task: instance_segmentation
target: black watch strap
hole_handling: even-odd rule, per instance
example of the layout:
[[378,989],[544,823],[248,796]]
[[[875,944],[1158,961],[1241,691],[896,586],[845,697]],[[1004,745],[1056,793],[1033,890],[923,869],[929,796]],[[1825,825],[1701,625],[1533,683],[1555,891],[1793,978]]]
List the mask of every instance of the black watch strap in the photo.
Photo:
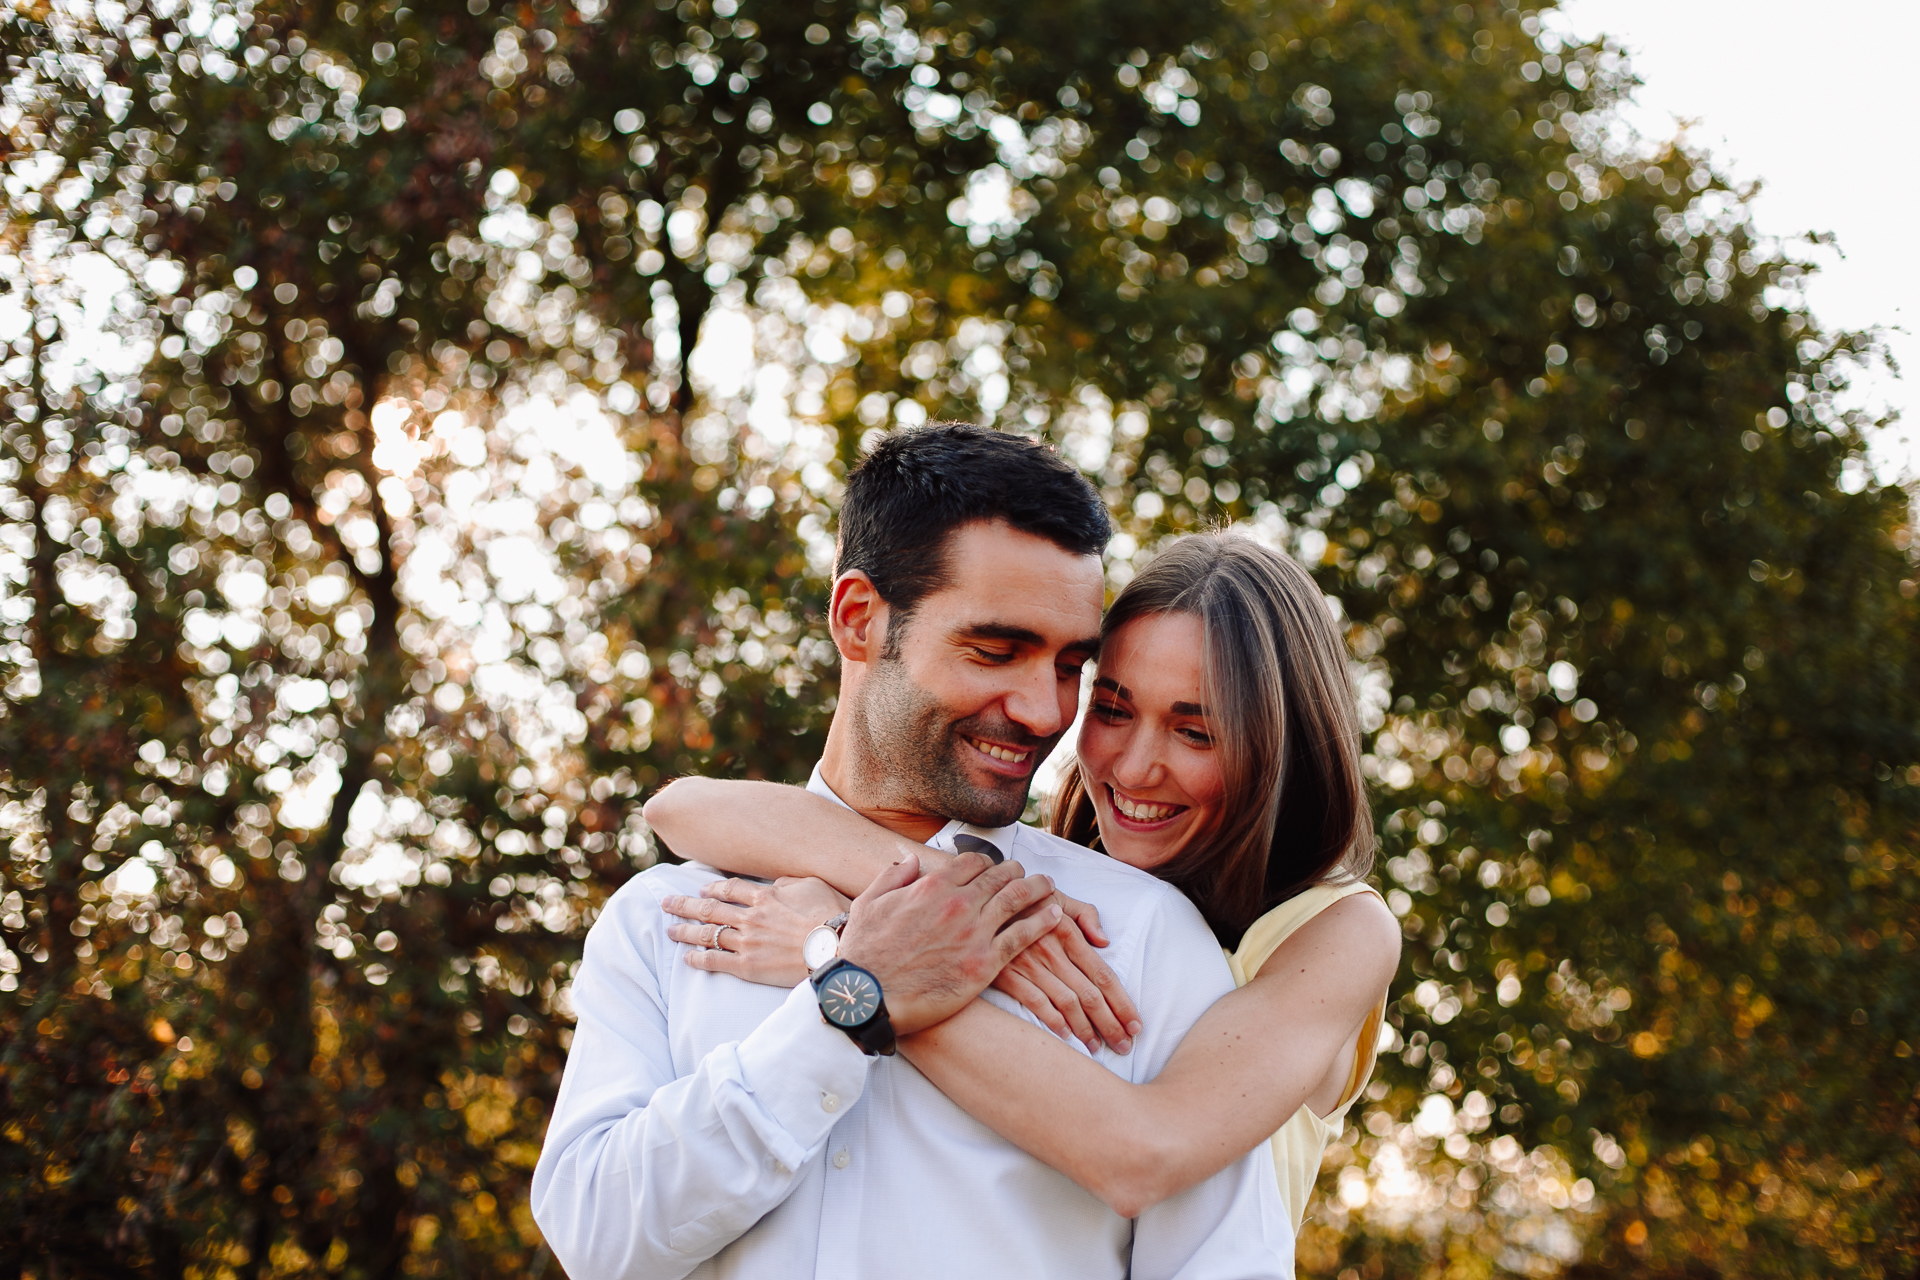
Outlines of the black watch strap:
[[895,1056],[897,1040],[887,1011],[883,1004],[873,1019],[859,1028],[847,1030],[847,1034],[862,1051],[871,1056]]

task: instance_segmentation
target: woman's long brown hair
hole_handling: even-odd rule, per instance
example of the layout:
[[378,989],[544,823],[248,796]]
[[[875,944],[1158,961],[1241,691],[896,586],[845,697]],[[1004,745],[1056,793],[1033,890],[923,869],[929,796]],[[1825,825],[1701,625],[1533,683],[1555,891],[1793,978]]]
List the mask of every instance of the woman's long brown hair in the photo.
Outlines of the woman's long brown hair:
[[[1157,555],[1120,593],[1102,623],[1106,637],[1137,619],[1168,613],[1198,616],[1203,630],[1203,700],[1214,720],[1225,788],[1219,820],[1153,873],[1177,886],[1197,904],[1224,947],[1234,948],[1248,926],[1267,910],[1316,883],[1361,880],[1372,870],[1375,842],[1361,774],[1358,720],[1344,646],[1317,585],[1292,559],[1233,532],[1183,536]],[[1089,844],[1097,833],[1094,807],[1080,769],[1075,766],[1053,808],[1052,831],[1066,838]]]

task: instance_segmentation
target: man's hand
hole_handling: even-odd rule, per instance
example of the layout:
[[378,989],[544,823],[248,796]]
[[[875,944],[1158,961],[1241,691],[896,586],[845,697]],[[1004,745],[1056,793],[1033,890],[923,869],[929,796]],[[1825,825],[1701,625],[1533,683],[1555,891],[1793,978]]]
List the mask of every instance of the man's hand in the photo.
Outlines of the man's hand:
[[1052,930],[1063,916],[1058,904],[1049,904],[1027,919],[1015,919],[1030,907],[1043,902],[1054,890],[1046,876],[1026,877],[1017,861],[993,864],[981,854],[962,854],[935,872],[922,874],[918,860],[910,857],[882,874],[854,901],[839,951],[841,957],[873,973],[880,983],[894,1030],[903,1036],[945,1020],[978,995],[1013,957]]

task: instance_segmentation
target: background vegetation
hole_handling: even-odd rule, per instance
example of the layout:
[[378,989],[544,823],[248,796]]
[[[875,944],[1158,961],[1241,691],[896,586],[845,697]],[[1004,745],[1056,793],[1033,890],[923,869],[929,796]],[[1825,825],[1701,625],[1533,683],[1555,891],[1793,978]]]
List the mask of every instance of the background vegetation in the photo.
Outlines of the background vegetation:
[[1608,110],[1632,84],[1616,51],[1562,45],[1509,0],[1059,0],[1048,4],[715,0],[16,2],[5,9],[0,342],[0,1251],[32,1276],[555,1275],[526,1209],[527,1181],[568,1042],[567,984],[598,905],[652,856],[638,800],[686,769],[798,779],[817,748],[834,678],[818,615],[839,481],[872,431],[953,415],[1051,439],[1101,484],[1120,521],[1114,580],[1166,534],[1231,517],[1298,553],[1339,603],[1362,674],[1388,890],[1409,942],[1379,1081],[1331,1160],[1300,1254],[1304,1275],[1907,1276],[1920,1258],[1920,1137],[1913,1061],[1920,699],[1915,560],[1907,495],[1873,484],[1859,456],[1866,424],[1835,406],[1863,339],[1824,331],[1799,303],[1791,247],[1761,240],[1705,158],[1625,136]]

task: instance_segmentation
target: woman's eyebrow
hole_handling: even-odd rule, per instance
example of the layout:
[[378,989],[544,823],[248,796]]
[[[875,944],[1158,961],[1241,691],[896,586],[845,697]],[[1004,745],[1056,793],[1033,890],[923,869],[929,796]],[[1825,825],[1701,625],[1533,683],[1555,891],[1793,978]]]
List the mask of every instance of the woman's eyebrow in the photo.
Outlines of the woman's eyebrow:
[[1191,702],[1176,701],[1170,706],[1173,714],[1203,717],[1207,715],[1205,707],[1200,704]]
[[1094,683],[1094,688],[1109,692],[1124,700],[1131,700],[1132,696],[1131,690],[1109,677],[1098,677]]

